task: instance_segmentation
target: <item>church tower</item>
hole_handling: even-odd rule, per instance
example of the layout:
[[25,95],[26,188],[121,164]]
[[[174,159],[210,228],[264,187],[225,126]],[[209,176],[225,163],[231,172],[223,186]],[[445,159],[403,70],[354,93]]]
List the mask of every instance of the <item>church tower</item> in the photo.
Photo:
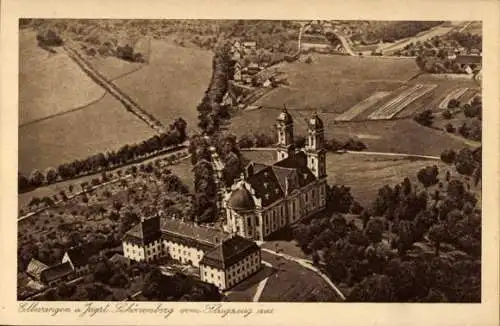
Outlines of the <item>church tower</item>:
[[282,111],[278,117],[277,122],[278,141],[277,146],[277,161],[280,161],[294,154],[293,141],[293,120],[291,116],[287,111],[286,106],[284,106]]
[[326,153],[324,141],[324,126],[322,121],[315,112],[312,117],[308,121],[308,136],[305,149],[307,156],[307,164],[309,168],[318,179],[326,178]]

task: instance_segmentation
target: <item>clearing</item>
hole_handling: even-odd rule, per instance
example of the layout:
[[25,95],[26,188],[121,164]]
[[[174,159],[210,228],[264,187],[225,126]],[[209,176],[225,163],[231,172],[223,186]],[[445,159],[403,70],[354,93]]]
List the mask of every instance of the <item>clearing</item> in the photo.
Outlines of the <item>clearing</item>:
[[327,112],[341,113],[376,92],[384,92],[391,91],[399,87],[419,71],[414,59],[365,57],[359,56],[338,56],[311,54],[312,64],[302,62],[286,63],[281,65],[279,69],[286,74],[289,83],[288,87],[281,87],[265,97],[255,102],[253,105],[267,107],[281,107],[285,104],[292,109],[316,109]]

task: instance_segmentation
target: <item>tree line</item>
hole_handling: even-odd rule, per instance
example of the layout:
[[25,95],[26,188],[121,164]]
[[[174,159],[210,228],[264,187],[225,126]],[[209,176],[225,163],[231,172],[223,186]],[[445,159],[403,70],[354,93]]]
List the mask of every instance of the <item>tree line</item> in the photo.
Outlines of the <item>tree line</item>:
[[162,134],[153,136],[148,139],[136,144],[124,145],[116,151],[109,151],[105,153],[99,153],[86,158],[67,163],[61,164],[57,168],[49,167],[43,172],[35,168],[28,176],[18,171],[18,190],[20,193],[32,190],[38,187],[54,183],[54,182],[72,179],[83,175],[96,173],[114,167],[129,163],[137,159],[153,154],[157,152],[182,143],[186,140],[187,136],[186,128],[187,124],[184,119],[178,118],[170,126],[170,130]]

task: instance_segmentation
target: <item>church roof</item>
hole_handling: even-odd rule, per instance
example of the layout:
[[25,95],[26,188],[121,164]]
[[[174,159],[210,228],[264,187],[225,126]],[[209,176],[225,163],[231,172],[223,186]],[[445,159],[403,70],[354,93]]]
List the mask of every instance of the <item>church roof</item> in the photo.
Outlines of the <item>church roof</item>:
[[254,169],[254,173],[248,177],[246,181],[251,185],[255,192],[255,197],[262,199],[262,206],[265,207],[285,197],[285,194],[290,192],[297,188],[301,188],[315,181],[317,179],[307,166],[307,155],[303,152],[298,152],[291,156],[272,165],[269,165],[264,168],[260,167],[264,164],[258,163],[259,169]]
[[228,203],[233,210],[240,211],[251,210],[255,209],[255,203],[250,192],[244,186],[233,191],[232,190]]
[[254,252],[260,249],[254,241],[244,238],[238,235],[235,235],[224,241],[212,250],[206,253],[199,263],[220,269],[229,267]]

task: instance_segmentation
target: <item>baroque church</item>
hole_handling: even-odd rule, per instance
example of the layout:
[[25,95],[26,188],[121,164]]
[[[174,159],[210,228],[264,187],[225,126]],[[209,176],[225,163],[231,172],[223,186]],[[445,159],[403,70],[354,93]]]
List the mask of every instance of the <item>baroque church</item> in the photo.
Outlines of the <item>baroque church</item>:
[[277,122],[278,143],[276,147],[276,162],[271,165],[253,162],[247,165],[240,179],[236,181],[232,187],[221,196],[221,206],[226,215],[223,228],[227,232],[258,241],[263,241],[272,233],[303,218],[310,216],[324,209],[326,204],[326,151],[324,147],[324,126],[322,120],[315,113],[308,121],[308,135],[305,148],[300,150],[294,148],[293,125],[293,120],[285,107],[278,117]]

